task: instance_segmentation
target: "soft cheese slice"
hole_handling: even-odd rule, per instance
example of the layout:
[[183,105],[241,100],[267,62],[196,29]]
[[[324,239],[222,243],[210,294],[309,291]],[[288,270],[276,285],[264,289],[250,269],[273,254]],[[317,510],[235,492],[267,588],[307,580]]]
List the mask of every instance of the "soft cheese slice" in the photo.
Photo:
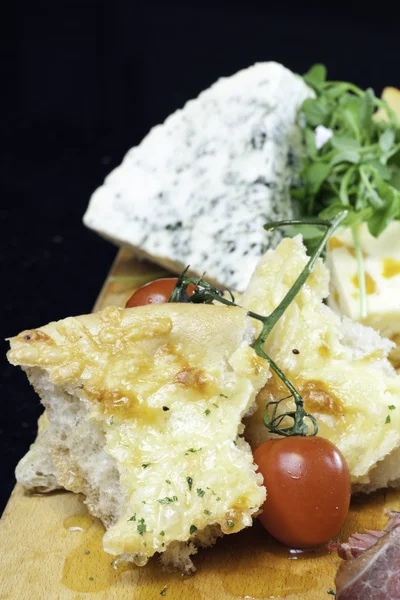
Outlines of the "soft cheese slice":
[[140,256],[146,257],[178,273],[188,264],[197,275],[207,272],[208,279],[238,291],[244,290],[259,259],[268,247],[279,242],[280,234],[263,231],[265,221],[288,218],[293,214],[288,190],[295,176],[297,157],[301,142],[300,130],[296,123],[297,112],[302,102],[311,93],[301,78],[276,62],[258,63],[230,77],[221,79],[168,118],[163,124],[153,128],[140,145],[130,150],[119,167],[111,173],[93,195],[84,218],[86,225],[119,244],[130,246]]
[[[355,489],[370,491],[379,487],[400,485],[400,379],[386,358],[393,344],[372,329],[339,317],[321,301],[328,296],[329,272],[322,262],[318,261],[310,278],[275,327],[266,342],[266,350],[301,392],[304,396],[306,409],[318,418],[320,435],[329,439],[341,449],[347,460]],[[241,301],[243,306],[261,314],[269,314],[289,290],[308,259],[300,238],[283,240],[274,252],[268,251],[259,264]],[[287,388],[273,375],[257,398],[258,410],[247,420],[246,435],[254,447],[269,437],[262,420],[266,403],[287,396]],[[287,402],[282,402],[281,407],[288,406]]]
[[112,555],[123,555],[141,566],[156,552],[164,553],[164,562],[188,571],[193,567],[189,557],[199,545],[208,545],[224,533],[234,533],[249,525],[265,498],[262,477],[256,473],[250,448],[242,438],[242,418],[253,406],[256,395],[268,379],[268,368],[250,346],[255,332],[251,322],[242,308],[167,304],[128,309],[110,308],[95,314],[66,319],[35,330],[25,331],[11,340],[10,362],[23,367],[46,407],[49,420],[48,438],[52,458],[56,466],[58,483],[67,489],[85,494],[90,511],[101,518],[108,528],[104,541],[104,549]]
[[[359,238],[362,251],[366,280],[366,300],[367,316],[362,322],[375,328],[385,336],[393,339],[397,346],[390,356],[396,365],[400,365],[400,223],[396,221],[391,223],[377,239],[369,233],[366,223],[359,227]],[[351,230],[346,229],[330,241],[327,258],[331,274],[331,294],[328,300],[329,306],[355,320],[360,320],[360,294],[357,270],[357,263]]]

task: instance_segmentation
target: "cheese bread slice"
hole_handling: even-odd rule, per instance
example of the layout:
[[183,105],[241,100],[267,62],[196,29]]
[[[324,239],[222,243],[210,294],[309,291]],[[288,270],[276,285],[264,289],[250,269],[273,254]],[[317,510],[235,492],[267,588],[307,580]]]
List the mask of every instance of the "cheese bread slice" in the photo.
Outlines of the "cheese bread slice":
[[[306,410],[314,415],[319,423],[319,434],[329,439],[341,449],[348,463],[355,490],[371,491],[382,486],[398,486],[400,482],[400,379],[388,361],[387,356],[393,345],[390,341],[380,337],[373,329],[342,319],[322,302],[328,296],[329,272],[320,259],[301,291],[275,326],[266,342],[265,349],[303,394]],[[270,314],[293,284],[308,259],[300,238],[283,240],[274,252],[268,251],[260,262],[241,301],[243,307],[262,314]],[[287,388],[273,375],[257,398],[257,411],[247,420],[246,436],[254,447],[270,436],[263,424],[263,414],[267,402],[288,396]],[[282,412],[289,402],[284,400],[281,405]]]
[[71,491],[84,494],[91,513],[101,518],[107,528],[103,548],[109,553],[143,565],[157,552],[162,553],[163,562],[187,571],[194,569],[189,554],[196,553],[198,545],[210,545],[219,535],[234,533],[251,524],[266,495],[261,475],[256,474],[250,447],[240,436],[243,430],[242,417],[252,409],[257,394],[269,377],[267,365],[250,347],[255,331],[252,322],[241,308],[205,305],[164,304],[128,309],[112,307],[95,314],[66,319],[40,328],[26,331],[11,339],[10,362],[23,368],[46,408],[49,421],[47,436],[51,458],[56,468],[57,484]]

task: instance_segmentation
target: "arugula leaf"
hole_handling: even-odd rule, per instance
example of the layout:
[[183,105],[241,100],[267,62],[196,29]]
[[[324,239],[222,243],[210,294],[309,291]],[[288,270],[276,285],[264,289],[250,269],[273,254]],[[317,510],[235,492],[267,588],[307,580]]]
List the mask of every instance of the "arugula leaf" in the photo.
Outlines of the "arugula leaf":
[[329,108],[322,102],[317,99],[308,98],[304,102],[301,109],[305,117],[307,124],[312,127],[316,127],[319,125],[327,125],[329,117]]
[[387,153],[392,147],[394,143],[395,139],[395,133],[393,129],[387,129],[380,135],[379,140],[379,145],[382,151],[382,152]]
[[311,69],[304,75],[304,79],[308,85],[317,91],[319,91],[326,80],[327,71],[325,66],[321,64],[316,64],[311,67]]
[[[350,82],[331,82],[326,79],[326,69],[321,65],[314,65],[304,76],[304,81],[315,91],[315,97],[306,99],[300,109],[305,124],[302,129],[304,146],[303,167],[300,173],[300,179],[291,190],[292,198],[297,201],[301,215],[331,219],[344,210],[348,213],[343,225],[352,227],[366,222],[370,233],[377,238],[393,220],[400,220],[400,123],[394,112],[383,100],[376,98],[372,89],[362,90]],[[332,130],[333,135],[322,147],[317,148],[315,142],[315,130],[320,124]],[[318,233],[303,236],[309,251],[318,245]],[[390,121],[378,121],[373,117],[377,108],[386,110]],[[360,311],[366,303],[360,292]]]
[[[297,200],[303,216],[319,216],[330,220],[345,208],[349,212],[343,225],[348,226],[365,222],[373,235],[378,236],[393,219],[400,219],[400,122],[384,101],[377,98],[371,88],[364,91],[349,82],[331,82],[326,79],[326,69],[321,65],[314,65],[304,77],[305,82],[315,91],[315,98],[306,98],[300,110],[306,120],[303,128],[304,154],[304,166],[300,173],[301,183],[292,188],[292,197]],[[315,147],[315,130],[318,125],[329,127],[335,134],[320,148]],[[389,122],[377,121],[373,117],[376,109],[384,107],[391,118]],[[311,236],[307,241],[316,240],[318,236]]]

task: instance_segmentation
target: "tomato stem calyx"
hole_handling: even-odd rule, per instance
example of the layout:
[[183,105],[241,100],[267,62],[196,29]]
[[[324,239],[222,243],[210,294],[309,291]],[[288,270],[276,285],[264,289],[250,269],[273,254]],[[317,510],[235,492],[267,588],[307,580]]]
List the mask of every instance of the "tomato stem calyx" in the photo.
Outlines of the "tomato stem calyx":
[[[295,436],[318,435],[318,423],[314,416],[306,412],[304,408],[304,400],[299,392],[275,362],[264,350],[264,345],[273,328],[299,292],[312,271],[327,242],[341,222],[347,217],[347,211],[342,211],[333,220],[315,219],[289,220],[268,223],[263,227],[269,231],[285,225],[311,224],[327,228],[307,263],[288,292],[269,316],[261,315],[252,311],[247,312],[248,316],[257,320],[262,323],[262,328],[258,336],[252,345],[257,355],[266,360],[272,369],[285,385],[290,393],[288,396],[277,401],[272,401],[267,404],[264,414],[264,424],[270,432],[284,437]],[[182,302],[210,304],[214,301],[231,306],[239,306],[235,301],[232,293],[228,290],[231,300],[224,297],[222,292],[204,280],[204,275],[199,278],[186,276],[189,267],[187,267],[180,276],[168,302]],[[277,414],[280,403],[289,398],[293,398],[295,410]],[[189,297],[187,293],[187,287],[192,284],[196,287],[194,293]],[[293,425],[282,427],[282,422],[287,418],[292,419]],[[306,420],[310,421],[312,426],[311,432]]]

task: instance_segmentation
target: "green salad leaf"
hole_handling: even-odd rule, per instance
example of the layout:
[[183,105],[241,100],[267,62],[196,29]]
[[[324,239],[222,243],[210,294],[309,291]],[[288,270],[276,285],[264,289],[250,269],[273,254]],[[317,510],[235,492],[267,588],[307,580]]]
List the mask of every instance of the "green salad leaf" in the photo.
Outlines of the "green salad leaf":
[[[376,97],[372,89],[363,90],[353,84],[346,82],[328,81],[326,67],[317,63],[304,76],[304,81],[315,91],[315,97],[306,99],[300,108],[304,145],[303,164],[300,174],[300,184],[291,189],[292,198],[298,201],[300,214],[304,217],[318,217],[331,220],[346,209],[348,215],[341,225],[351,228],[356,255],[360,295],[360,316],[363,320],[367,316],[364,266],[357,226],[361,223],[367,223],[368,231],[377,238],[393,220],[400,220],[400,121],[385,101]],[[287,235],[303,234],[304,243],[311,254],[318,245],[321,234],[317,227],[297,225]],[[389,121],[378,120],[374,117],[377,109],[384,109]]]
[[[400,122],[385,101],[376,97],[372,89],[363,90],[351,83],[326,80],[326,67],[317,63],[304,76],[304,81],[315,91],[315,97],[306,99],[302,104],[301,112],[304,123],[303,132],[304,149],[303,164],[300,174],[301,183],[292,189],[292,197],[299,201],[301,215],[306,216],[318,216],[331,219],[345,209],[349,212],[343,226],[354,226],[366,221],[371,235],[378,236],[392,220],[400,220]],[[327,128],[331,136],[319,149],[316,142],[316,129],[319,125]],[[374,115],[378,108],[384,108],[389,118],[388,122],[375,120]]]

